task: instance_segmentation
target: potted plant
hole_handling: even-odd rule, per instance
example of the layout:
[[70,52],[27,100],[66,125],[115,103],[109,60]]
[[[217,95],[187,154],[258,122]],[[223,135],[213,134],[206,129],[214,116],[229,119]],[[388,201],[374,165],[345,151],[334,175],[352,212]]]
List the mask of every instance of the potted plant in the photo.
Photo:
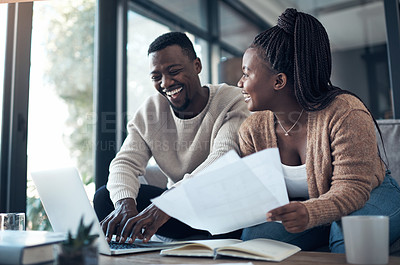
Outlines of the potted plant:
[[82,217],[75,237],[72,236],[71,231],[68,232],[68,237],[65,241],[60,244],[60,250],[58,256],[58,265],[98,265],[98,249],[97,245],[95,241],[99,235],[90,235],[90,231],[92,227],[94,222],[93,222],[87,226],[83,223],[83,217]]

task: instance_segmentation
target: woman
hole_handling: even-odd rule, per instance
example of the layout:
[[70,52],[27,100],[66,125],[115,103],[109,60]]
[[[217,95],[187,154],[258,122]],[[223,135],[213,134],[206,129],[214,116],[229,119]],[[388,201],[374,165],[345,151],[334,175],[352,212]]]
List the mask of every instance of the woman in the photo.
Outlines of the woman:
[[237,84],[241,88],[249,109],[255,113],[242,124],[239,134],[242,157],[267,148],[278,147],[290,201],[287,205],[274,209],[267,213],[267,221],[282,221],[270,222],[244,229],[242,236],[243,241],[260,237],[274,239],[294,244],[305,250],[312,250],[328,244],[332,252],[345,253],[340,218],[347,215],[390,215],[390,241],[394,242],[400,235],[400,188],[390,175],[385,173],[385,165],[381,160],[377,146],[373,117],[359,98],[349,92],[333,86],[330,81],[331,67],[331,56],[328,36],[322,24],[312,16],[292,9],[288,9],[279,17],[277,25],[259,34],[244,54],[242,65],[243,75]]

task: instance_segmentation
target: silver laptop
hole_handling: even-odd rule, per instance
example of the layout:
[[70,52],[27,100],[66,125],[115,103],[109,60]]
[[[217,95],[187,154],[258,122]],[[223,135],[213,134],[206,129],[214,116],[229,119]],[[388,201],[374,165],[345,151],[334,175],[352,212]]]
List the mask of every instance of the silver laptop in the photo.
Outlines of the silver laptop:
[[152,251],[164,249],[176,244],[176,243],[159,242],[155,241],[144,244],[141,240],[137,240],[134,244],[119,244],[115,242],[108,243],[101,228],[95,212],[88,198],[78,172],[76,168],[63,168],[59,169],[36,172],[32,172],[31,175],[39,194],[41,200],[54,232],[61,232],[66,233],[70,230],[73,235],[77,230],[81,217],[84,216],[84,223],[87,225],[94,221],[91,233],[99,235],[98,244],[100,253],[107,255],[114,255]]

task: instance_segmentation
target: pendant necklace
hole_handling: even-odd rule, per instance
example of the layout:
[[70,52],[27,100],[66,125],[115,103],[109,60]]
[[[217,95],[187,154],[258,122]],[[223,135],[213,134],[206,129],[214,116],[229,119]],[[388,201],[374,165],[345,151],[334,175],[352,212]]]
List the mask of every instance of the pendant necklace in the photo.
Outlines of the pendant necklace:
[[289,132],[294,128],[300,119],[304,111],[304,110],[303,108],[299,116],[293,125],[287,130],[285,129],[281,123],[278,118],[275,114],[274,112],[275,119],[276,118],[278,123],[282,129],[285,133],[284,135],[287,136],[289,136]]

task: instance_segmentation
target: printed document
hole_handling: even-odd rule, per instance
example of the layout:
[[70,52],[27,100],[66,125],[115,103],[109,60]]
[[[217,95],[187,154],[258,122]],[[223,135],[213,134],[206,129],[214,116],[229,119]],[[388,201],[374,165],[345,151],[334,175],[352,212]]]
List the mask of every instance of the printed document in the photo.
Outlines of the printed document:
[[184,181],[173,189],[152,200],[155,205],[169,215],[181,221],[194,228],[209,231],[212,235],[226,233],[239,229],[259,224],[266,221],[266,213],[270,210],[283,205],[289,202],[280,160],[278,148],[269,148],[242,158],[234,151],[228,152],[204,170],[191,178]]

